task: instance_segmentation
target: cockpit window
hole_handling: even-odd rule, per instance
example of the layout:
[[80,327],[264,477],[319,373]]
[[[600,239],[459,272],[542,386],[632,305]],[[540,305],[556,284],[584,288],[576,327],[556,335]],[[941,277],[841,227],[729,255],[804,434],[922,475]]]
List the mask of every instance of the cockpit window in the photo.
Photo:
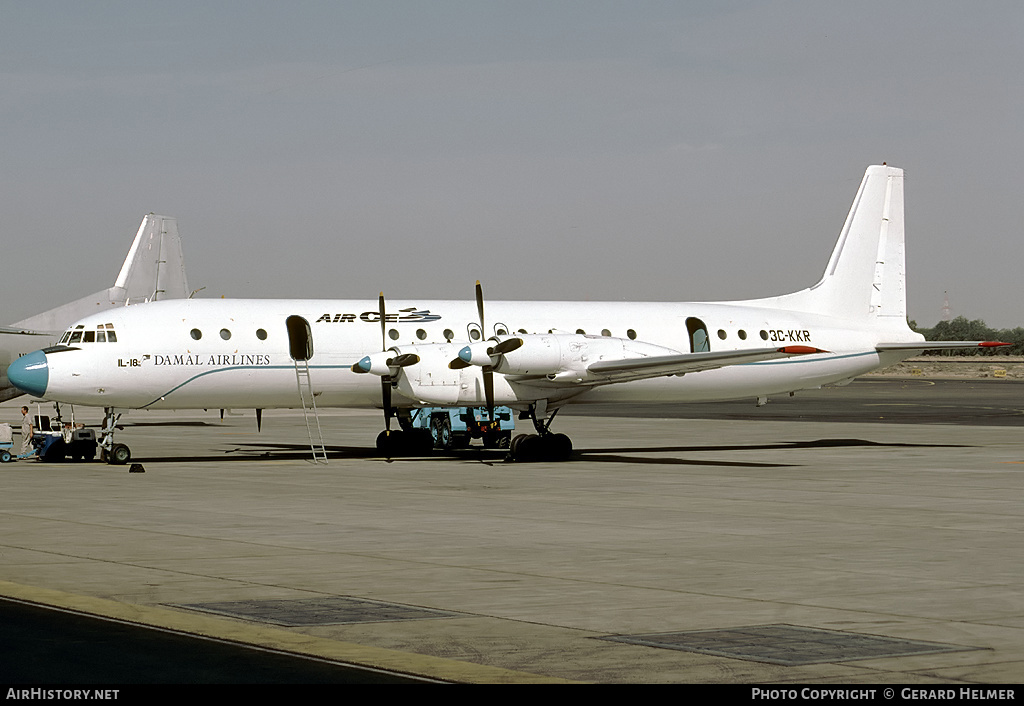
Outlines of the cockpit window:
[[112,323],[98,324],[95,329],[91,329],[86,330],[84,325],[78,325],[73,328],[66,331],[60,340],[58,345],[70,345],[82,343],[99,343],[116,342],[117,338]]

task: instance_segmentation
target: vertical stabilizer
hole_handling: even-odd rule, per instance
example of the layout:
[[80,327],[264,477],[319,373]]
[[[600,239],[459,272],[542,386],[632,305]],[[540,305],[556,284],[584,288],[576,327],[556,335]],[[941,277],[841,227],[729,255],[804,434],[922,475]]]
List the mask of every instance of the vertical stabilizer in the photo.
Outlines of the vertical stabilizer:
[[902,169],[881,165],[868,167],[821,280],[809,289],[769,300],[760,300],[756,303],[850,319],[879,318],[906,322],[906,291],[904,225],[904,177]]
[[127,304],[167,299],[186,298],[189,293],[184,267],[180,240],[175,218],[149,214],[144,219],[112,290],[123,290],[115,293],[122,303]]
[[17,327],[39,331],[61,332],[68,324],[103,309],[162,299],[187,298],[189,291],[183,261],[181,244],[175,218],[150,214],[145,216],[113,286],[107,289],[15,323]]

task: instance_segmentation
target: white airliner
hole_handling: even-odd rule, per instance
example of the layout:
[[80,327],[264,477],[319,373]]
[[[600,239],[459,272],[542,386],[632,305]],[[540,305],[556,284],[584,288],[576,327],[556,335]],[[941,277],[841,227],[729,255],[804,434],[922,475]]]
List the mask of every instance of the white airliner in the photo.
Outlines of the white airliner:
[[69,324],[88,315],[131,304],[165,299],[184,298],[189,295],[176,219],[149,213],[143,220],[113,286],[80,299],[4,327],[0,327],[0,402],[25,394],[8,382],[7,371],[10,363],[25,354],[57,340]]
[[[112,442],[112,431],[119,409],[292,408],[383,407],[386,428],[378,438],[378,448],[389,455],[430,451],[430,433],[412,429],[408,417],[412,409],[509,406],[532,418],[538,434],[517,436],[510,451],[513,458],[566,458],[572,449],[568,437],[548,431],[555,412],[566,403],[688,402],[762,397],[845,382],[926,349],[994,345],[982,342],[927,343],[908,327],[906,313],[902,169],[885,166],[869,166],[821,281],[807,289],[778,297],[721,303],[489,302],[485,306],[478,282],[476,301],[364,300],[192,300],[158,302],[84,318],[68,329],[58,345],[35,352],[12,364],[8,374],[16,386],[43,399],[106,407],[104,448],[109,462],[124,463],[131,456],[126,446]],[[391,418],[398,418],[402,430],[390,431]]]

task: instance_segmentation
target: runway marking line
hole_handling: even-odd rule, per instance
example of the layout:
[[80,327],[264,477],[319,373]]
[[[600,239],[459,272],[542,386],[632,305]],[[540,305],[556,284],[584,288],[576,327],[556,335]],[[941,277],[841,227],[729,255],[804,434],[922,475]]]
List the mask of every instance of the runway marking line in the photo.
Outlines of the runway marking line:
[[214,616],[193,614],[154,606],[121,603],[107,599],[24,585],[0,580],[0,596],[46,607],[50,607],[110,620],[179,633],[336,662],[459,683],[503,684],[522,683],[579,683],[568,680],[439,657],[332,640],[268,626],[250,624]]

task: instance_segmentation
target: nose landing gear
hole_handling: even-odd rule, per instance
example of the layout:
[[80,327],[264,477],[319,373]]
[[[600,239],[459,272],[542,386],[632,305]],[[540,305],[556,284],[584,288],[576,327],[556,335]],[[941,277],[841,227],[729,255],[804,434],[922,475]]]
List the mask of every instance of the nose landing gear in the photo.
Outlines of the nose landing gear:
[[101,437],[99,442],[100,452],[100,459],[111,465],[125,465],[131,458],[131,451],[127,445],[114,443],[114,431],[124,428],[116,424],[122,414],[107,406],[104,410],[104,420],[101,429]]

